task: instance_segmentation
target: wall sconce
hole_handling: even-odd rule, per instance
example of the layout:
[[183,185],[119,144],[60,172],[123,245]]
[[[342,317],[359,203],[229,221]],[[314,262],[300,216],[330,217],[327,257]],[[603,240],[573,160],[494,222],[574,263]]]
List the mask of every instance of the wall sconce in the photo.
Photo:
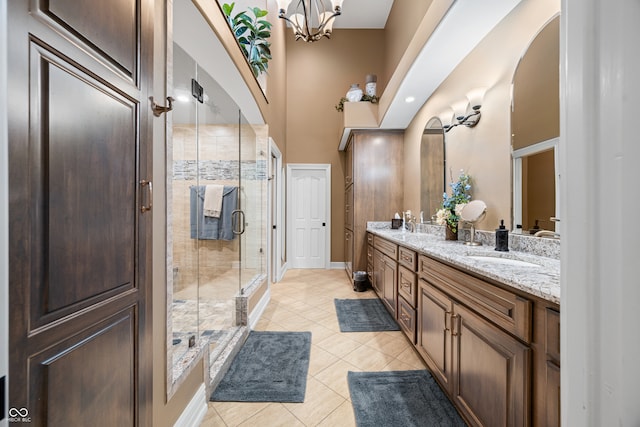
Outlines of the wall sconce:
[[[482,100],[487,88],[477,88],[467,93],[467,100],[457,103],[453,109],[455,112],[455,118],[450,125],[444,127],[446,133],[454,127],[461,125],[471,128],[476,126],[480,120],[481,116],[481,108]],[[457,113],[460,111],[465,111],[461,113]]]

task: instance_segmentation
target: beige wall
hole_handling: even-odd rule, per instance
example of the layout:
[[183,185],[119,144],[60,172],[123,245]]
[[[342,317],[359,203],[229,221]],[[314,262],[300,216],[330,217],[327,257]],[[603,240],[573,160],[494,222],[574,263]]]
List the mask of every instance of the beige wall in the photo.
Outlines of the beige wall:
[[271,39],[270,37],[272,59],[269,63],[267,78],[267,96],[268,100],[267,119],[269,136],[273,139],[284,157],[286,150],[286,113],[287,109],[286,104],[286,79],[287,75],[286,54],[286,36],[288,32],[284,20],[278,18],[277,4],[275,0],[268,1],[268,13],[267,18],[272,24]]
[[385,42],[386,46],[384,75],[385,81],[389,80],[393,74],[406,50],[414,36],[418,27],[421,23],[427,11],[433,2],[433,0],[414,0],[410,1],[394,1],[385,28]]
[[487,88],[482,105],[482,119],[475,128],[457,127],[446,134],[447,158],[447,169],[453,171],[454,180],[462,168],[474,178],[473,198],[486,201],[488,208],[486,218],[478,224],[479,229],[494,230],[502,219],[511,227],[511,174],[510,119],[511,83],[518,61],[535,35],[560,10],[560,2],[556,0],[528,0],[521,3],[472,51],[438,88],[412,120],[405,135],[405,207],[419,212],[420,200],[420,187],[416,181],[420,174],[420,143],[423,129],[428,120],[447,111],[451,114],[450,106],[465,99],[468,92],[479,87]]
[[331,164],[332,169],[331,184],[332,229],[331,242],[331,262],[344,261],[343,235],[344,221],[344,158],[338,151],[339,140],[342,130],[342,113],[336,111],[334,107],[345,94],[352,83],[359,83],[363,89],[366,74],[380,74],[384,66],[384,30],[335,30],[330,40],[324,40],[314,43],[307,43],[294,40],[292,33],[288,33],[286,46],[287,68],[286,163],[318,163]]

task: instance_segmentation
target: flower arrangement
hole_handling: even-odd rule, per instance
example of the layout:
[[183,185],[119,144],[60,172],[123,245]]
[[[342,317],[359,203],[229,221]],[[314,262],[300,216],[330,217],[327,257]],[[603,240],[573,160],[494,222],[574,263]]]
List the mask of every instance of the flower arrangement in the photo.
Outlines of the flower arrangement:
[[443,198],[441,209],[436,212],[436,223],[442,225],[447,225],[456,234],[458,230],[458,223],[460,219],[460,213],[462,209],[471,199],[471,176],[465,173],[461,170],[457,181],[451,183],[452,193],[450,196],[445,192]]

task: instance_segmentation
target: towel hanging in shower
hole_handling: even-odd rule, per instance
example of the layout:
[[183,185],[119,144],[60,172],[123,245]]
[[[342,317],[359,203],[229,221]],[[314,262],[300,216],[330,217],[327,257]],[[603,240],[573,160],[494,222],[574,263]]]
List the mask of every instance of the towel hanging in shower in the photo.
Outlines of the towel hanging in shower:
[[224,186],[222,194],[222,202],[220,212],[220,216],[217,218],[205,216],[203,210],[205,196],[206,186],[190,186],[190,236],[192,239],[209,240],[232,240],[236,237],[233,232],[235,224],[232,213],[237,208],[238,196],[237,186]]

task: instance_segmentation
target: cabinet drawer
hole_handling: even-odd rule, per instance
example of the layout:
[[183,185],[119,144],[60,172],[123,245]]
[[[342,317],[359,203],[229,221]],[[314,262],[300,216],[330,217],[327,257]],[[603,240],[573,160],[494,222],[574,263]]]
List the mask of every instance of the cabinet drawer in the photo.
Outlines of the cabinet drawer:
[[560,313],[553,309],[547,307],[545,316],[546,318],[546,325],[545,332],[546,330],[545,346],[548,359],[559,365],[560,363]]
[[423,255],[420,255],[418,269],[421,279],[427,281],[499,326],[526,342],[531,342],[532,325],[532,305],[530,301],[514,293],[477,278]]
[[416,311],[404,298],[400,297],[398,300],[398,322],[401,327],[410,340],[414,345],[416,342]]
[[372,264],[373,262],[373,252],[374,250],[372,246],[368,245],[367,248],[367,263],[370,264],[368,263]]
[[397,260],[398,246],[378,236],[374,236],[374,247],[384,254],[388,256],[393,260]]
[[417,276],[415,272],[408,270],[405,266],[400,266],[398,274],[398,292],[411,306],[415,308],[417,304]]
[[367,244],[373,246],[374,244],[374,235],[370,233],[367,233]]
[[414,271],[416,270],[417,262],[417,254],[412,250],[402,247],[398,247],[398,259],[399,263],[407,267],[409,270]]

